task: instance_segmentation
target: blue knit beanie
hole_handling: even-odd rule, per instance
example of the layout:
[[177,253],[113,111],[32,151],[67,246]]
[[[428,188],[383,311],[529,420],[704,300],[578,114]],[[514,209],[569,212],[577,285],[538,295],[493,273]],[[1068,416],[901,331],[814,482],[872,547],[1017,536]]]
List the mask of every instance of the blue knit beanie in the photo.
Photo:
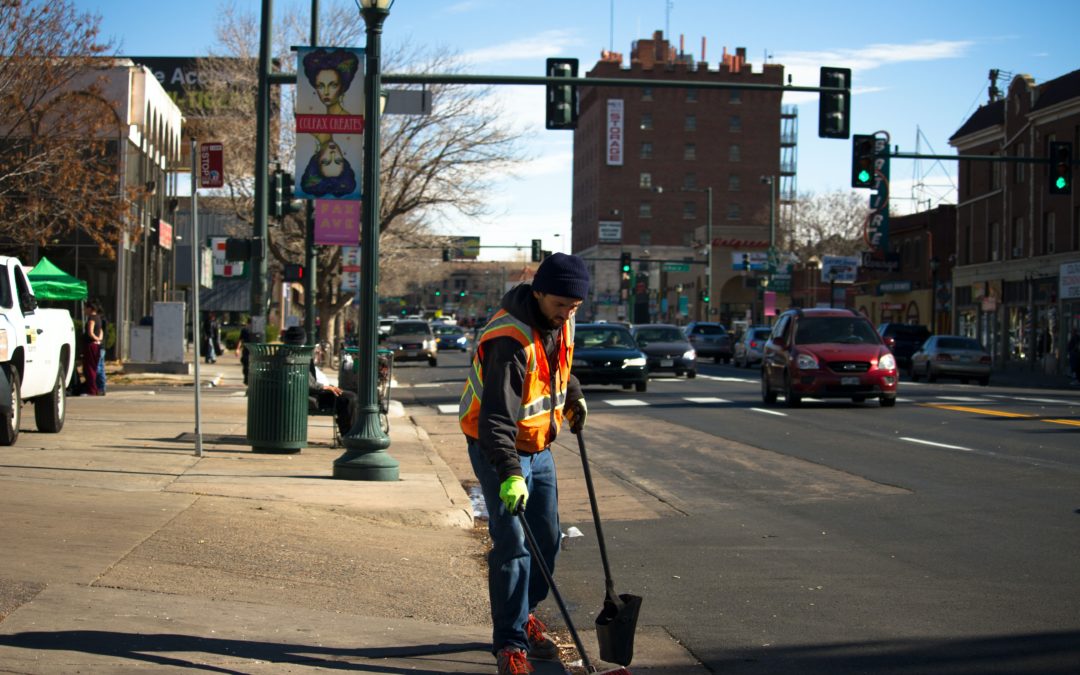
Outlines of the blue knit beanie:
[[585,299],[588,294],[590,279],[588,271],[584,260],[578,256],[564,254],[560,252],[550,256],[543,261],[537,271],[532,282],[532,289],[538,292],[576,299]]

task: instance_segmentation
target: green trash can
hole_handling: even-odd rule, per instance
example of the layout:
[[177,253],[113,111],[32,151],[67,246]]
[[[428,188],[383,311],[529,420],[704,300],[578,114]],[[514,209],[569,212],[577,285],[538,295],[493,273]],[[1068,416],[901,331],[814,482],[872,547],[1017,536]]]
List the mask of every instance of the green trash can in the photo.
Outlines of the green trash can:
[[308,413],[308,372],[314,346],[300,345],[255,343],[246,345],[250,352],[247,423],[247,438],[254,452],[283,453],[296,453],[307,445]]

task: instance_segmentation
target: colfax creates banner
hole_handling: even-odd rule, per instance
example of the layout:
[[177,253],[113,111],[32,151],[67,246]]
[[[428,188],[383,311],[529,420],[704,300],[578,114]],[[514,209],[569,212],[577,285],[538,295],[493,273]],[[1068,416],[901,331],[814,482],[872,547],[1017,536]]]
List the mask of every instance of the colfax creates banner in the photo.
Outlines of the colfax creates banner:
[[364,122],[364,95],[363,91],[365,52],[361,48],[298,47],[296,110],[296,158],[294,196],[304,199],[357,201],[361,199],[361,181]]

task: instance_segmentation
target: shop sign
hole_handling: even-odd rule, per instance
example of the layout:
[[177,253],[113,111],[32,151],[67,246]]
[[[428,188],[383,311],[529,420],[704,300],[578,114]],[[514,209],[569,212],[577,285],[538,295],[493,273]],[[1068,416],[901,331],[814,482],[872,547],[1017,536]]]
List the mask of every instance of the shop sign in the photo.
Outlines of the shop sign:
[[1080,299],[1080,262],[1061,263],[1059,273],[1059,290],[1058,297],[1063,300],[1070,299]]
[[879,283],[878,287],[879,293],[883,294],[888,293],[904,293],[912,291],[912,281],[900,280],[898,281],[884,281]]

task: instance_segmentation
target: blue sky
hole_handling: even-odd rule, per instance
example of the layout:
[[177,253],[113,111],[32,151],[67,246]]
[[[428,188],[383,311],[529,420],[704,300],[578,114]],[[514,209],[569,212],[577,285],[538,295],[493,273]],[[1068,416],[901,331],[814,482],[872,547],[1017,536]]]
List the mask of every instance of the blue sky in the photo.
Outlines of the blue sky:
[[[765,58],[784,65],[797,85],[816,85],[820,65],[853,68],[852,132],[887,130],[900,150],[953,154],[947,139],[986,98],[990,68],[1031,76],[1040,83],[1080,67],[1074,32],[1080,23],[1080,3],[1070,0],[1031,0],[1021,3],[992,0],[910,0],[904,3],[866,3],[777,0],[771,3],[698,0],[551,0],[542,3],[517,0],[397,0],[384,27],[384,47],[405,42],[448,47],[470,61],[469,73],[542,75],[547,56],[577,57],[586,72],[608,47],[629,57],[631,42],[665,29],[675,46],[683,34],[686,51],[700,59],[702,37],[707,38],[707,60],[715,65],[723,48],[746,47],[749,62],[758,70]],[[500,88],[499,96],[508,115],[531,130],[528,148],[535,159],[514,178],[499,182],[491,196],[492,216],[479,223],[453,220],[440,226],[447,233],[481,236],[481,244],[527,244],[532,237],[542,237],[546,249],[569,250],[572,133],[544,130],[542,87]],[[121,43],[125,53],[149,55],[201,55],[214,46],[214,26],[222,4],[217,0],[189,0],[179,4],[138,0],[74,0],[80,9],[101,14],[103,33]],[[786,94],[785,102],[799,104],[798,190],[820,192],[849,188],[850,141],[817,139],[817,96]],[[920,200],[955,200],[949,188],[956,164],[892,160],[894,211],[910,211],[913,182],[927,185],[914,196]],[[260,0],[233,0],[238,8],[259,13]],[[275,0],[275,10],[311,3]],[[483,258],[505,258],[512,254],[498,250],[484,251]],[[324,9],[334,0],[319,0]]]

